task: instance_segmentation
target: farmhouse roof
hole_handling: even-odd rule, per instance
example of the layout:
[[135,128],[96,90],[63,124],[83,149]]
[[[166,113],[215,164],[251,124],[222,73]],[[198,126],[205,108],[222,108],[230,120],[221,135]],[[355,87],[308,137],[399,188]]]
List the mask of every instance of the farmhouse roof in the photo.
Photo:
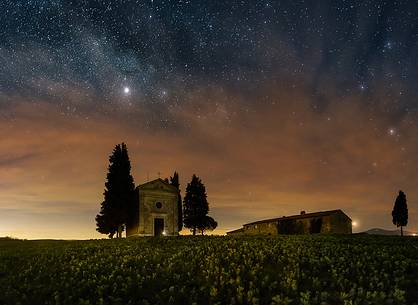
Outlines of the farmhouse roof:
[[234,233],[239,233],[244,231],[244,229],[242,228],[238,228],[240,229],[236,229],[231,231],[226,232],[227,234]]
[[302,213],[297,215],[287,216],[280,217],[276,218],[261,220],[245,224],[244,225],[244,226],[263,223],[275,222],[283,220],[294,219],[301,219],[306,218],[321,217],[339,213],[343,214],[344,216],[351,220],[351,218],[346,215],[340,208],[336,210],[323,211],[311,213]]

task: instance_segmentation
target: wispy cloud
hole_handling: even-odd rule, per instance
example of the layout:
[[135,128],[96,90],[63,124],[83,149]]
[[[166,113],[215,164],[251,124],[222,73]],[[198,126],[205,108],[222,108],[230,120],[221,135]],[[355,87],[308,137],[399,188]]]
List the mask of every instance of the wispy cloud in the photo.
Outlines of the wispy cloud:
[[[138,118],[136,125],[117,115],[112,117],[101,113],[91,113],[90,117],[62,115],[59,107],[49,104],[14,103],[4,112],[14,116],[13,122],[0,122],[0,172],[3,186],[0,195],[0,209],[13,209],[15,228],[26,228],[23,237],[43,237],[32,235],[32,229],[42,225],[35,221],[47,215],[82,219],[78,227],[71,230],[72,237],[98,236],[94,231],[94,216],[101,201],[109,154],[116,143],[127,142],[131,159],[133,175],[137,184],[156,177],[158,171],[167,177],[175,170],[180,171],[183,193],[187,182],[193,173],[200,175],[206,185],[213,215],[218,218],[220,230],[230,229],[243,222],[274,216],[289,215],[303,210],[312,211],[324,209],[342,208],[365,227],[380,226],[391,227],[390,212],[397,191],[400,187],[407,192],[412,212],[415,206],[417,177],[415,171],[418,166],[416,129],[399,126],[398,136],[390,136],[386,131],[391,119],[389,115],[375,116],[375,110],[368,112],[361,108],[361,100],[353,98],[331,105],[319,113],[312,110],[309,99],[303,91],[285,91],[271,89],[270,93],[277,103],[260,103],[255,107],[244,107],[242,101],[236,103],[228,99],[229,94],[215,88],[212,93],[199,90],[191,93],[181,106],[167,108],[167,113],[176,124],[169,128],[147,129],[147,112],[140,107],[131,108]],[[58,228],[53,225],[41,224],[51,232],[48,236],[68,236],[71,223]],[[4,222],[7,214],[1,213],[0,217]],[[399,136],[405,144],[399,145]]]

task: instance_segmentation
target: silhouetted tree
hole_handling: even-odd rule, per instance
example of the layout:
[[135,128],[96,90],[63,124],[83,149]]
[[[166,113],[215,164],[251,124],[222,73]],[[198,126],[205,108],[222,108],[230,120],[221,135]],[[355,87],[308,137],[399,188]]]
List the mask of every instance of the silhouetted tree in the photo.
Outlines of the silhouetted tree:
[[179,193],[178,200],[178,228],[179,232],[182,230],[183,226],[183,221],[182,204],[182,200],[180,192],[180,188],[179,177],[178,173],[175,171],[172,177],[170,177],[170,184],[174,186],[178,189]]
[[109,159],[109,164],[107,178],[105,185],[104,200],[101,204],[100,212],[96,217],[97,231],[104,234],[108,234],[111,239],[115,235],[120,238],[128,220],[129,215],[134,206],[135,198],[135,187],[133,178],[130,173],[131,167],[126,145],[123,143],[117,145]]
[[404,192],[400,191],[399,190],[399,194],[396,199],[392,213],[393,224],[401,228],[401,236],[403,236],[403,226],[406,226],[408,222],[408,212],[406,196]]
[[218,225],[216,221],[211,217],[206,215],[203,220],[198,226],[198,229],[201,233],[201,235],[204,235],[204,231],[209,230],[209,231],[213,231],[217,226]]
[[101,233],[104,234],[108,234],[109,238],[113,238],[114,235],[117,231],[117,224],[114,223],[112,218],[111,215],[112,213],[110,205],[103,201],[101,204],[100,214],[96,215],[96,223],[97,227],[96,230]]
[[191,182],[187,184],[186,193],[184,199],[184,205],[183,214],[184,226],[192,231],[194,236],[199,228],[206,228],[208,224],[207,215],[209,211],[209,205],[208,205],[206,192],[204,184],[201,181],[196,175],[193,175]]

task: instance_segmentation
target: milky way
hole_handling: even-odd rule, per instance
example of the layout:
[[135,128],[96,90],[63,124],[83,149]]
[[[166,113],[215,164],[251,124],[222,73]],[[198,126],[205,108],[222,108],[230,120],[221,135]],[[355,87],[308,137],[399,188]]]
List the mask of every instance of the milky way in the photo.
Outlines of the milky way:
[[108,156],[116,142],[127,141],[136,183],[141,183],[161,172],[167,177],[175,170],[179,170],[183,189],[193,172],[199,174],[207,186],[212,215],[219,221],[220,232],[240,226],[243,222],[307,211],[341,208],[359,223],[358,231],[375,226],[392,228],[390,212],[398,190],[403,188],[409,200],[410,216],[409,229],[417,229],[418,157],[417,95],[418,91],[418,5],[412,1],[322,1],[318,4],[311,1],[45,1],[7,1],[0,2],[0,235],[76,238],[95,237],[94,220],[101,199]]

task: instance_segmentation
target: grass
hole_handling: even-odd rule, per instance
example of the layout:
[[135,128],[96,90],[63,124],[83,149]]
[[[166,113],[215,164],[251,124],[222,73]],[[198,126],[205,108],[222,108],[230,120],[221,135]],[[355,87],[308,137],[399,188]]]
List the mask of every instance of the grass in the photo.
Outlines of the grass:
[[363,236],[359,235],[343,236],[310,236],[244,237],[188,237],[77,241],[66,241],[42,240],[36,241],[0,240],[0,304],[182,304],[319,304],[323,305],[378,304],[418,304],[418,238],[409,237]]

